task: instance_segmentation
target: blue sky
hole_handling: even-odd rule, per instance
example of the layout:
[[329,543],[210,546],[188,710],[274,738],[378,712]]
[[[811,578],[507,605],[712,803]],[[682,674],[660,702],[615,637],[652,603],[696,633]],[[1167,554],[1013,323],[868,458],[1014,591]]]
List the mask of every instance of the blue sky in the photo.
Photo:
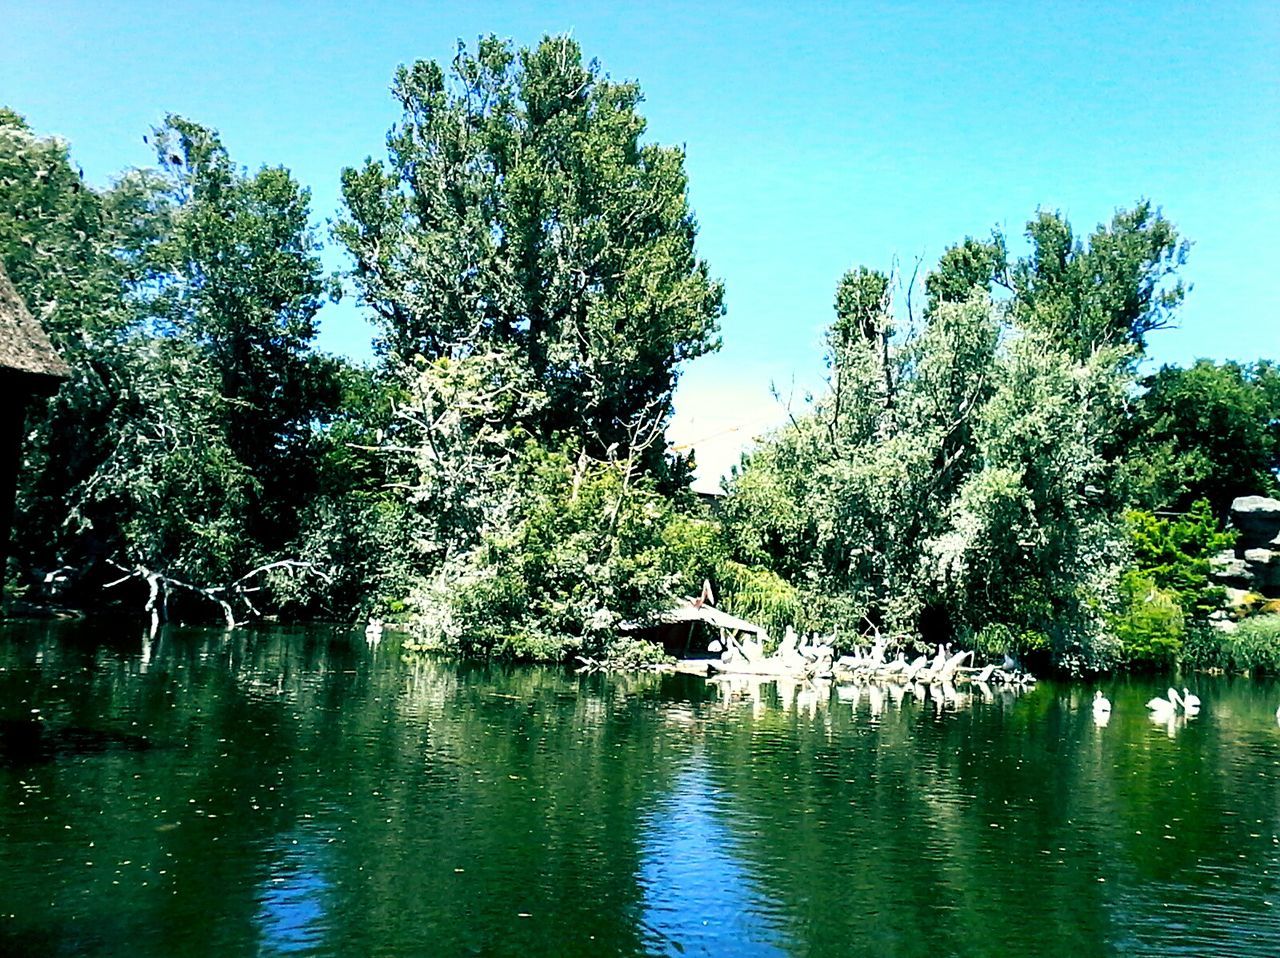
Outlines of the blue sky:
[[[1196,358],[1280,358],[1275,235],[1280,224],[1280,3],[1071,3],[378,3],[0,2],[0,101],[25,114],[37,131],[65,136],[92,182],[150,160],[142,135],[168,111],[218,127],[234,157],[243,165],[286,164],[311,191],[318,222],[335,215],[339,169],[382,152],[386,128],[397,118],[387,87],[395,65],[417,58],[449,58],[457,41],[492,32],[529,44],[548,32],[570,31],[611,76],[640,81],[652,140],[685,145],[703,256],[728,288],[723,351],[692,366],[679,387],[674,437],[698,442],[704,482],[722,471],[750,436],[781,417],[768,385],[799,393],[821,380],[820,336],[840,273],[854,264],[930,263],[952,241],[999,226],[1015,236],[1038,205],[1063,210],[1081,232],[1141,197],[1151,197],[1195,244],[1184,276],[1194,287],[1181,313],[1181,327],[1153,338],[1153,360],[1184,363]],[[322,347],[366,357],[369,334],[353,301],[323,311]]]

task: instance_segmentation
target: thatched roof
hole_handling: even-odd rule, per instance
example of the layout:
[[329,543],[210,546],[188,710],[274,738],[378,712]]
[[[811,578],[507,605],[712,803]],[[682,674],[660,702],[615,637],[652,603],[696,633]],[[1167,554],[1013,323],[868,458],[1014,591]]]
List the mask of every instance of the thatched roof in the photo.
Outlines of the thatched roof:
[[[695,622],[703,622],[714,627],[740,632],[759,634],[763,632],[763,628],[750,622],[731,615],[706,604],[696,605],[692,599],[686,604],[682,604],[659,615],[650,625]],[[628,632],[638,631],[646,627],[639,623],[625,623],[619,631]]]
[[4,270],[0,266],[0,374],[16,372],[32,378],[32,386],[51,385],[69,374],[69,369],[55,349],[39,323],[29,312]]

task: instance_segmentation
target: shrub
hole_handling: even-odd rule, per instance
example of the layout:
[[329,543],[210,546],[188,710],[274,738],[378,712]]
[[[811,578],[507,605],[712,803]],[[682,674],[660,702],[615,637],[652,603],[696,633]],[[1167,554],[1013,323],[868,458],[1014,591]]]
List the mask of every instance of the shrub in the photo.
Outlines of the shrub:
[[635,637],[620,636],[613,639],[608,645],[605,657],[605,663],[611,670],[628,670],[667,663],[673,660],[658,643]]
[[991,656],[1009,654],[1023,659],[1044,654],[1050,647],[1049,637],[1040,631],[1013,627],[1005,623],[993,623],[984,627],[973,636],[972,642],[975,653],[984,656]]
[[1126,518],[1135,567],[1162,590],[1169,591],[1188,619],[1203,622],[1224,603],[1225,591],[1212,585],[1209,579],[1211,557],[1234,545],[1235,534],[1221,530],[1208,501],[1203,499],[1195,502],[1186,514],[1176,519],[1162,519],[1149,512],[1134,510],[1127,513]]
[[561,660],[578,651],[594,656],[607,655],[622,622],[641,621],[669,607],[678,596],[693,594],[712,573],[713,559],[702,554],[714,537],[712,523],[677,513],[647,478],[627,475],[625,463],[589,460],[533,447],[510,472],[510,507],[494,519],[477,547],[454,562],[436,582],[415,596],[415,630],[424,640],[461,654],[531,660]]
[[721,591],[720,604],[727,612],[760,625],[775,637],[781,636],[789,624],[801,632],[812,631],[816,626],[809,619],[809,605],[802,600],[800,591],[776,573],[761,566],[749,565],[725,559],[717,570],[717,582]]
[[1245,619],[1231,632],[1214,629],[1206,629],[1196,635],[1188,644],[1185,660],[1188,665],[1203,668],[1219,668],[1231,671],[1280,673],[1280,614],[1265,614]]
[[1162,668],[1174,665],[1181,651],[1186,625],[1183,611],[1173,590],[1159,588],[1152,576],[1137,570],[1129,570],[1122,578],[1120,586],[1121,609],[1112,617],[1112,628],[1121,645],[1121,654],[1125,665],[1136,668]]

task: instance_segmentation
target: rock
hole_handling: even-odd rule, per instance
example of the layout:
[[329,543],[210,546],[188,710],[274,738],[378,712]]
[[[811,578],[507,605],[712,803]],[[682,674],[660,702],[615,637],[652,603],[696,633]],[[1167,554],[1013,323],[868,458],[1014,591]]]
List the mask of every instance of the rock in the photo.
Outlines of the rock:
[[1280,500],[1259,496],[1245,496],[1234,499],[1230,511],[1231,521],[1241,534],[1241,546],[1246,548],[1268,544],[1280,537]]
[[1212,563],[1210,575],[1211,580],[1217,583],[1236,586],[1247,589],[1252,585],[1253,577],[1248,563],[1243,559],[1236,558],[1233,554],[1229,559],[1215,558]]
[[1235,588],[1228,586],[1224,590],[1226,594],[1226,602],[1229,608],[1238,608],[1247,602],[1253,594],[1250,590]]
[[1280,553],[1269,548],[1252,548],[1244,550],[1243,559],[1247,564],[1268,567],[1280,563]]
[[1258,592],[1268,598],[1273,598],[1280,587],[1280,564],[1273,563],[1263,564],[1251,564],[1250,569],[1253,574],[1254,591]]

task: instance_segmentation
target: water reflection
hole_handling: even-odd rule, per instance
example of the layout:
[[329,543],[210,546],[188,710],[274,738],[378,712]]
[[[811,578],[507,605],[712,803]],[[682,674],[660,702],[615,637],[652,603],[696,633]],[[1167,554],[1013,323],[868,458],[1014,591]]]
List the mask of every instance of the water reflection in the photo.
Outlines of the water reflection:
[[646,822],[641,834],[641,865],[639,877],[643,900],[640,924],[647,934],[646,944],[651,953],[667,955],[721,955],[728,951],[744,958],[778,958],[790,954],[774,919],[780,909],[734,856],[735,838],[724,822],[734,811],[708,780],[705,770],[696,763],[679,774],[670,793],[645,815]]
[[277,843],[270,853],[276,860],[258,889],[259,908],[256,920],[261,931],[260,955],[288,954],[312,949],[323,942],[323,933],[327,923],[325,919],[325,895],[329,884],[323,873],[324,845],[317,837],[303,833],[300,837],[289,838]]
[[144,644],[137,632],[42,624],[0,626],[0,736],[36,733],[42,761],[19,761],[0,739],[0,953],[49,955],[90,953],[147,955],[284,953],[568,956],[670,954],[890,955],[1280,954],[1280,744],[1274,684],[1208,676],[1195,682],[1206,706],[1197,714],[1152,725],[1145,707],[1153,682],[1108,683],[1112,713],[1099,724],[1090,687],[1044,683],[1034,689],[781,682],[761,677],[615,676],[402,658],[393,636],[370,648],[358,630],[161,630]]

